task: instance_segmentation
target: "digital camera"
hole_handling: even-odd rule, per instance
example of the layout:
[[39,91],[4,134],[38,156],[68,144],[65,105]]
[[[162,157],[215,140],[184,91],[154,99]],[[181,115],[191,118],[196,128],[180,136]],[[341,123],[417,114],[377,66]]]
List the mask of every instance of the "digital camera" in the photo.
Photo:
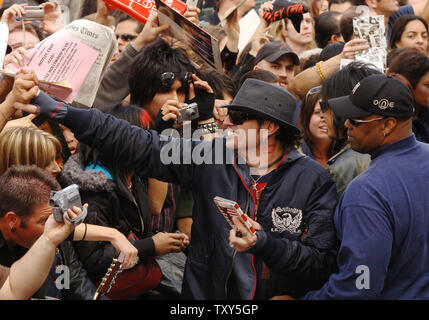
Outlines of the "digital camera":
[[19,20],[23,19],[24,21],[29,20],[43,20],[44,18],[44,7],[42,6],[28,6],[24,7],[26,13],[25,14],[21,19],[16,19]]
[[181,123],[184,121],[189,121],[198,118],[199,116],[198,106],[197,103],[192,103],[187,106],[183,108],[179,109],[180,115],[178,118],[177,122],[180,123]]
[[82,208],[82,205],[78,187],[75,183],[63,189],[58,191],[51,191],[50,198],[50,205],[53,209],[54,219],[58,222],[64,222],[64,214],[66,214],[67,210],[72,208],[74,206]]

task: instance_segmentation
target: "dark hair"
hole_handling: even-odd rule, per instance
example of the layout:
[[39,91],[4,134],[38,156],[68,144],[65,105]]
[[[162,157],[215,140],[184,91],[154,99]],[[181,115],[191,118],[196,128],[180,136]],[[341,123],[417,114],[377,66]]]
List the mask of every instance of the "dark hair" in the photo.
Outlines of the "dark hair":
[[418,49],[414,48],[403,48],[406,49],[402,51],[391,61],[388,72],[391,73],[395,73],[403,75],[407,79],[411,85],[413,89],[415,89],[419,81],[429,70],[429,58],[425,55],[421,53]]
[[406,48],[400,48],[390,49],[387,54],[386,61],[387,67],[389,67],[392,61],[402,52],[408,49],[411,49],[408,47],[404,47]]
[[252,70],[244,74],[240,79],[238,88],[240,89],[245,80],[250,79],[248,78],[255,79],[271,83],[279,82],[280,81],[276,75],[271,72],[266,70],[259,69],[257,70]]
[[179,76],[183,75],[187,72],[191,72],[195,73],[196,69],[187,56],[181,49],[174,49],[163,40],[159,38],[139,52],[135,58],[131,66],[131,70],[129,76],[129,83],[131,99],[131,103],[140,106],[144,106],[152,101],[156,93],[161,92],[166,89],[161,83],[161,74],[165,72],[172,72]]
[[321,96],[323,100],[327,100],[332,98],[349,95],[356,84],[361,80],[369,75],[378,74],[382,73],[371,66],[362,62],[354,61],[346,66],[323,81],[321,92]]
[[[360,5],[366,6],[366,0],[353,0],[350,2],[354,5],[352,6],[362,6]],[[381,0],[377,0],[379,1]]]
[[228,76],[213,69],[200,70],[200,79],[207,81],[213,90],[215,94],[215,99],[225,99],[224,94],[225,92],[229,94],[234,97],[236,93],[236,87],[234,83]]
[[313,54],[305,60],[304,59],[300,59],[305,61],[303,63],[302,66],[302,71],[312,67],[316,65],[317,62],[321,61],[320,58],[320,54],[319,53]]
[[[101,153],[85,144],[81,144],[80,156],[85,166],[93,164],[95,166],[99,162],[108,169],[114,179],[115,179],[116,183],[125,185],[126,177],[130,172],[130,168],[125,168],[122,162],[118,162],[116,158],[112,158],[110,154],[109,155]],[[133,105],[128,105],[124,106],[120,105],[116,105],[106,110],[106,113],[111,115],[119,119],[124,120],[135,126],[143,128],[140,116],[142,111],[142,109]]]
[[[381,72],[371,66],[359,61],[356,61],[349,64],[323,81],[322,88],[320,94],[323,101],[334,98],[343,96],[350,95],[352,90],[359,81],[368,76],[374,74],[381,74]],[[334,116],[335,136],[338,138],[345,135],[346,130],[344,126],[345,119],[343,119],[337,116]]]
[[357,11],[357,6],[353,6],[349,8],[342,14],[339,24],[340,28],[340,31],[344,41],[347,42],[351,40],[353,36],[353,18],[359,16],[359,14]]
[[49,201],[51,190],[57,191],[61,188],[58,182],[44,170],[34,165],[28,166],[17,165],[19,166],[12,166],[0,176],[0,217],[2,217],[9,211],[15,212],[19,217],[27,217],[31,214],[34,207],[40,205]]
[[340,36],[340,31],[339,22],[337,17],[341,15],[339,12],[333,11],[328,11],[320,14],[317,18],[315,22],[315,39],[316,43],[319,48],[323,48],[328,45],[328,44],[331,39],[332,35]]
[[340,54],[343,50],[345,44],[342,42],[338,42],[329,44],[321,51],[320,56],[320,61],[325,61],[331,58]]
[[398,18],[395,22],[392,28],[390,42],[390,48],[395,49],[393,48],[397,48],[396,46],[396,42],[399,42],[405,29],[409,22],[416,20],[421,21],[424,26],[426,30],[427,33],[428,31],[428,25],[426,21],[422,18],[418,16],[412,15],[403,15]]

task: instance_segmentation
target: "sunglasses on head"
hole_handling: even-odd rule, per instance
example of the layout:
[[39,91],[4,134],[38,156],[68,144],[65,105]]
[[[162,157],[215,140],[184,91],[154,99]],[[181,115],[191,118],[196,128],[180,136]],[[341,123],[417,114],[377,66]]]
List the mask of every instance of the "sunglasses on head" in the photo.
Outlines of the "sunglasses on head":
[[359,119],[348,118],[348,120],[352,126],[356,127],[363,123],[367,123],[379,120],[382,120],[386,118],[382,117],[379,117],[381,118],[376,118],[367,120],[363,120]]
[[[176,79],[176,74],[173,72],[166,72],[162,73],[160,78],[162,86],[170,88]],[[192,73],[190,72],[185,72],[185,74],[179,79],[182,83],[182,85],[189,85],[192,81]]]
[[314,87],[309,90],[306,95],[304,100],[304,104],[307,104],[307,102],[310,96],[311,96],[317,93],[321,90],[321,86],[316,86],[318,87]]
[[116,34],[116,39],[119,40],[119,38],[124,41],[128,42],[134,40],[137,36],[138,35],[134,35],[125,33],[126,34],[122,34],[120,35]]
[[245,112],[233,110],[229,110],[228,114],[230,119],[232,123],[236,125],[240,125],[244,123],[245,121],[250,120],[265,120],[260,117],[260,116],[253,114]]

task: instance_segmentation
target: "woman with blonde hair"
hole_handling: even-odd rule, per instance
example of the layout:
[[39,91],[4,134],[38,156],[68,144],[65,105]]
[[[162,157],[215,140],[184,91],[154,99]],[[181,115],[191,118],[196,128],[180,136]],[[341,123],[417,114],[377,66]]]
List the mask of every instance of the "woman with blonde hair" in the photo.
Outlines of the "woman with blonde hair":
[[0,135],[0,175],[4,173],[8,168],[14,165],[35,165],[45,170],[56,179],[61,170],[57,161],[62,149],[61,144],[57,138],[48,132],[36,128],[20,127],[14,127],[3,131]]

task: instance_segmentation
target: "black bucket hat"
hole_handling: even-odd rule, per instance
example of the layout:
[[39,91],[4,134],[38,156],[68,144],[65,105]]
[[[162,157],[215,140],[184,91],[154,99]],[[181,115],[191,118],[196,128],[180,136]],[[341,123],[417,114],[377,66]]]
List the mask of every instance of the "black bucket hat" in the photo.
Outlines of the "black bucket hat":
[[221,106],[233,110],[242,111],[261,116],[267,120],[275,122],[289,130],[294,134],[299,134],[300,130],[292,124],[295,122],[293,121],[297,106],[297,100],[285,89],[277,85],[255,79],[247,79],[243,84],[233,100],[231,105],[227,105]]

